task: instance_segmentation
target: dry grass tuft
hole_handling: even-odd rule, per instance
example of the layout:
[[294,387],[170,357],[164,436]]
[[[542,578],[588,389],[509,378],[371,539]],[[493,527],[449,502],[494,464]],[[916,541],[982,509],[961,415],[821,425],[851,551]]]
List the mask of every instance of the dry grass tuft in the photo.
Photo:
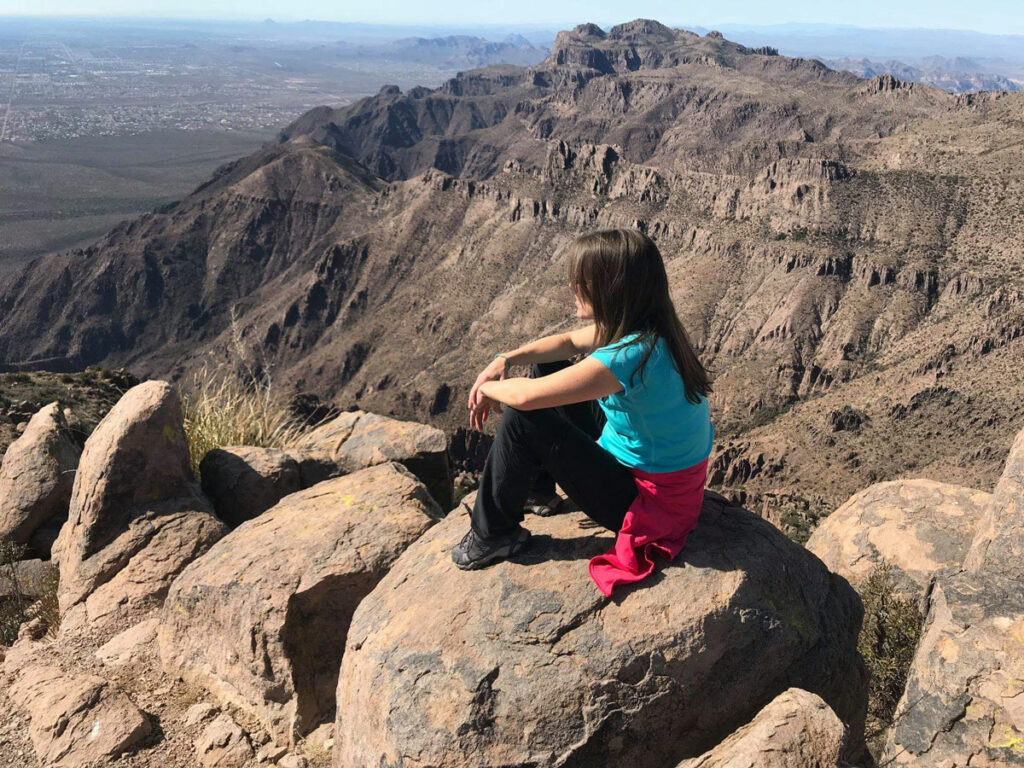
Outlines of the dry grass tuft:
[[28,608],[28,619],[40,619],[48,636],[55,637],[60,625],[60,613],[58,597],[59,574],[55,571],[44,576],[40,587],[41,596]]
[[212,371],[204,367],[194,375],[182,392],[186,434],[188,441],[192,468],[198,478],[200,462],[207,452],[215,448],[236,445],[246,445],[275,448],[287,447],[311,426],[295,419],[288,406],[288,398],[272,386],[269,381],[252,378],[247,382],[225,371]]

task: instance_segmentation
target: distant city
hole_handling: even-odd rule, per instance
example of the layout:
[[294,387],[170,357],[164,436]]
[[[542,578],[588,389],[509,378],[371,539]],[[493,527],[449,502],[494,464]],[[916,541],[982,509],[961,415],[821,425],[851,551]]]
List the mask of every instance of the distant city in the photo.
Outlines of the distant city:
[[[457,30],[327,23],[186,22],[6,19],[0,31],[0,141],[30,141],[138,133],[167,129],[267,130],[279,128],[306,110],[322,104],[339,106],[376,91],[382,83],[435,86],[461,69],[493,64],[533,65],[544,58],[557,30],[534,30],[524,35],[513,29]],[[723,27],[730,39],[749,44],[772,44],[784,54],[820,57],[825,63],[867,77],[886,73],[956,91],[1024,88],[1024,48],[1016,38],[1017,59],[1007,58],[1007,39],[965,32],[935,39],[931,51],[921,39],[936,34],[911,30],[883,45],[887,33],[853,28],[828,31],[784,27],[772,28]],[[958,44],[959,50],[937,49]]]
[[153,23],[103,25],[80,22],[23,23],[6,21],[0,34],[0,141],[30,141],[138,133],[168,129],[257,130],[279,128],[309,108],[322,104],[341,105],[376,90],[384,81],[405,86],[436,85],[462,68],[497,62],[532,63],[543,58],[547,50],[527,43],[499,44],[476,38],[453,38],[430,45],[414,40],[396,46],[389,41],[354,43],[310,30],[301,34],[278,33],[278,25],[176,25],[167,30]]

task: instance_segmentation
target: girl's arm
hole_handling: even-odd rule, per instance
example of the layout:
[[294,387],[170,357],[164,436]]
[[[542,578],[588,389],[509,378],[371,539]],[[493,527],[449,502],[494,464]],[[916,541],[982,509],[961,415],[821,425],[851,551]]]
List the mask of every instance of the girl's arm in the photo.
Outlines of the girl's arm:
[[480,395],[520,410],[527,410],[571,404],[603,397],[622,391],[623,386],[606,365],[589,357],[549,375],[536,378],[515,378],[484,382],[479,389]]
[[529,342],[505,354],[509,365],[527,365],[565,360],[577,354],[592,352],[595,347],[595,324],[590,325],[571,331],[551,335]]
[[[486,382],[506,379],[508,367],[512,365],[524,365],[565,360],[576,354],[592,352],[595,347],[596,327],[592,324],[572,331],[549,335],[523,345],[500,357],[493,359],[477,377],[469,393],[468,406],[471,412],[471,426],[478,429],[477,420],[472,413],[480,408],[480,387]],[[482,425],[482,419],[478,422]]]

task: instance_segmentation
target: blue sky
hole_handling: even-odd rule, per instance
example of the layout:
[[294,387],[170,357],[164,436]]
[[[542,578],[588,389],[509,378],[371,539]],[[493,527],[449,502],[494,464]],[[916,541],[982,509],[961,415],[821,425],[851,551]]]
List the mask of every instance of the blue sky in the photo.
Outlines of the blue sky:
[[630,2],[602,0],[493,0],[379,0],[165,0],[0,0],[0,15],[145,16],[183,18],[225,18],[293,20],[309,19],[384,23],[493,24],[509,25],[538,24],[561,28],[588,20],[605,26],[638,17],[656,18],[671,25],[779,24],[788,22],[846,24],[867,27],[919,27],[975,30],[992,33],[1024,34],[1024,0],[820,0],[813,2],[801,0],[635,0]]

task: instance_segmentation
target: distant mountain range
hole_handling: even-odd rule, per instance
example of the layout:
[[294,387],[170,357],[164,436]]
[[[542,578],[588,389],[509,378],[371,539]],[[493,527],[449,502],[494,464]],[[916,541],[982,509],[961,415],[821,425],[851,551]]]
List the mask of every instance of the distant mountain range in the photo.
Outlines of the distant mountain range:
[[520,35],[507,35],[503,41],[492,41],[479,37],[464,35],[454,35],[443,37],[410,37],[369,45],[365,44],[357,45],[341,43],[338,56],[358,61],[365,58],[375,62],[383,57],[393,60],[454,68],[473,68],[495,64],[510,64],[527,66],[538,63],[548,54],[547,48],[534,46],[525,38]]
[[904,81],[922,83],[939,87],[954,93],[997,90],[1016,91],[1024,89],[1024,79],[1012,79],[999,73],[999,62],[987,65],[981,62],[961,57],[950,59],[937,56],[923,58],[917,67],[894,59],[882,62],[865,59],[823,59],[831,68],[849,71],[861,77],[870,78],[883,74],[890,74]]
[[609,226],[638,227],[654,236],[666,256],[676,304],[714,378],[713,411],[719,438],[711,464],[714,485],[741,488],[749,504],[775,506],[795,528],[875,481],[911,473],[980,488],[991,488],[1024,417],[1024,269],[1024,93],[955,94],[884,74],[867,79],[805,59],[638,19],[606,31],[590,23],[559,33],[546,59],[530,67],[503,65],[465,71],[435,89],[390,87],[344,108],[319,107],[302,116],[259,152],[228,165],[182,201],[121,225],[89,249],[38,259],[0,287],[0,362],[42,366],[127,365],[139,373],[174,376],[241,356],[276,382],[368,410],[430,421],[451,430],[466,424],[464,400],[475,374],[495,353],[533,337],[574,326],[562,250],[578,233]]

